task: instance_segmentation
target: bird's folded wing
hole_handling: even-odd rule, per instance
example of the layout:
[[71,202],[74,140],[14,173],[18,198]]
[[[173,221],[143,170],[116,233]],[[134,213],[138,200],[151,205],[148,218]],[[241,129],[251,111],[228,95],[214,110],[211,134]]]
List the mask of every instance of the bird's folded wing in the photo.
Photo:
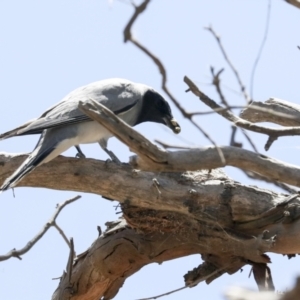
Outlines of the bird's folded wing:
[[[51,114],[48,116],[37,119],[33,121],[26,127],[22,126],[18,130],[16,135],[38,134],[42,132],[43,130],[58,127],[66,126],[75,124],[92,120],[89,117],[83,114],[80,114],[80,112],[77,108],[76,110],[56,117],[56,114]],[[137,101],[133,101],[133,102],[123,107],[119,107],[118,110],[112,111],[116,114],[122,114],[134,107]],[[104,105],[107,106],[109,105]],[[76,114],[78,115],[73,115]]]
[[78,115],[80,116],[73,117],[69,117],[67,116],[58,118],[58,119],[45,118],[41,118],[33,122],[28,126],[18,131],[17,134],[18,135],[37,134],[42,133],[43,130],[52,128],[65,126],[92,120],[90,118],[84,115]]

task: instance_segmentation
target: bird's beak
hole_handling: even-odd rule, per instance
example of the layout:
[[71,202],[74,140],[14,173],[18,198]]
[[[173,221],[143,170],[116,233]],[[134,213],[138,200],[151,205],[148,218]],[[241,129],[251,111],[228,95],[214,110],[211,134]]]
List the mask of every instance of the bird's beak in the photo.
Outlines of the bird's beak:
[[173,132],[177,134],[180,133],[181,129],[180,125],[179,125],[175,119],[175,118],[172,117],[172,118],[165,117],[164,120],[166,124]]

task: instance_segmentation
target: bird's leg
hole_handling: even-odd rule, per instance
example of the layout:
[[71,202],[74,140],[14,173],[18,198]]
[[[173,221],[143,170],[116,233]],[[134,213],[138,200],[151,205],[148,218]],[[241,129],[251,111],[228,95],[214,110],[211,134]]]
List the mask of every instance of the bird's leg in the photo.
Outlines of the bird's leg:
[[75,145],[75,147],[77,150],[77,152],[76,157],[81,158],[86,158],[86,157],[82,151],[79,145]]
[[99,141],[99,144],[102,149],[108,154],[112,161],[118,164],[121,164],[121,162],[113,152],[107,149],[107,140],[105,140],[103,139]]

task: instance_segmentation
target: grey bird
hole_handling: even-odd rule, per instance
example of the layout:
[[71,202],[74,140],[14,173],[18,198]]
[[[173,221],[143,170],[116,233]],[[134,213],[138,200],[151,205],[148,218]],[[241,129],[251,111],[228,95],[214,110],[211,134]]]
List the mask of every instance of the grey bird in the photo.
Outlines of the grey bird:
[[40,138],[35,148],[28,157],[14,173],[10,177],[6,179],[0,189],[0,192],[16,186],[19,181],[38,166],[50,161],[69,148],[75,146],[81,152],[78,145],[98,142],[103,149],[114,159],[114,154],[107,149],[107,141],[112,135],[108,130],[82,113],[78,106],[79,101],[85,101],[93,99],[101,103],[112,111],[127,123],[132,126],[148,121],[152,122],[161,123],[169,127],[175,133],[179,133],[181,129],[178,123],[173,117],[169,104],[160,94],[150,87],[143,84],[136,83],[123,79],[114,78],[95,82],[79,88],[71,92],[57,104],[46,111],[38,118],[29,121],[23,125],[0,135],[0,140],[16,136],[36,134],[41,134]]

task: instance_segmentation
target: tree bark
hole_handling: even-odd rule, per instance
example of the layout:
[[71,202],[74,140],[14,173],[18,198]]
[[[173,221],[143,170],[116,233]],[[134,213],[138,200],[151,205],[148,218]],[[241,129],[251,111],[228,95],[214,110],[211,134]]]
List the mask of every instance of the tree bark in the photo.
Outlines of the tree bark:
[[[73,299],[112,299],[126,279],[145,265],[154,262],[160,262],[200,252],[205,263],[186,275],[184,280],[188,286],[192,286],[203,280],[209,282],[226,272],[232,274],[246,264],[259,263],[269,263],[269,258],[263,253],[268,252],[287,254],[300,253],[299,220],[300,212],[298,194],[288,196],[251,186],[245,186],[230,179],[221,170],[165,173],[154,173],[134,170],[131,166],[125,164],[121,166],[92,159],[80,159],[60,157],[38,168],[31,174],[21,181],[20,185],[89,192],[118,200],[121,204],[126,222],[99,237],[87,251],[76,260],[69,276],[63,276],[57,291],[53,294],[53,299],[69,299],[70,293]],[[25,159],[26,155],[7,155],[0,155],[0,180],[2,181]]]
[[[234,147],[210,147],[170,152],[159,148],[146,139],[104,107],[91,101],[80,104],[80,108],[89,116],[103,125],[139,155],[131,158],[131,163],[140,170],[133,169],[132,165],[98,161],[94,159],[79,159],[60,156],[48,163],[39,167],[21,181],[18,186],[29,186],[94,193],[120,202],[124,217],[118,222],[108,223],[109,227],[93,244],[86,252],[78,256],[73,264],[73,250],[71,251],[67,271],[62,277],[52,299],[112,299],[128,277],[147,264],[155,262],[160,263],[164,261],[196,253],[201,254],[203,263],[184,276],[186,287],[192,287],[203,281],[210,282],[225,273],[233,274],[246,264],[252,264],[257,280],[261,287],[269,289],[274,285],[267,264],[271,261],[265,252],[285,254],[295,254],[300,252],[300,239],[299,235],[300,223],[300,201],[298,192],[287,196],[253,186],[245,186],[227,177],[218,167],[229,165],[264,176],[270,180],[300,186],[300,168],[263,155]],[[0,182],[4,181],[21,163],[27,155],[0,154]],[[194,87],[194,93],[202,93]],[[229,114],[229,118],[237,118]]]

